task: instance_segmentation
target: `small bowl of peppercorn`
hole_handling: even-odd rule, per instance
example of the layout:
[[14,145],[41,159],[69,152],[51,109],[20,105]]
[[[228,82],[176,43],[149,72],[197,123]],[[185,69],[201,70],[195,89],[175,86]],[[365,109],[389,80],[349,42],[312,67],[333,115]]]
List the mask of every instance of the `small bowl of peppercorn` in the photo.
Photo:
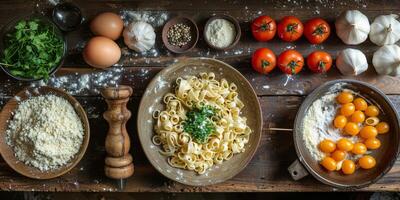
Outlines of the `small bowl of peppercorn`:
[[175,53],[183,53],[188,51],[195,47],[197,43],[199,35],[198,27],[194,21],[187,17],[179,16],[174,18],[173,18],[166,23],[163,28],[162,33],[162,38],[163,42],[167,49]]

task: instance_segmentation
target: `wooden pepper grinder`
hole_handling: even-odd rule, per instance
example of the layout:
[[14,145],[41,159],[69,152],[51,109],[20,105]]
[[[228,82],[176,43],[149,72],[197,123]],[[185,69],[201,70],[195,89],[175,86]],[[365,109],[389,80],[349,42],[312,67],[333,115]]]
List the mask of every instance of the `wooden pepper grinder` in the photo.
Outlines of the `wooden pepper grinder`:
[[133,92],[131,87],[122,85],[117,87],[108,87],[103,89],[101,93],[108,105],[108,110],[104,112],[103,116],[110,126],[106,137],[105,146],[107,154],[105,161],[105,175],[110,178],[118,180],[118,189],[123,190],[125,183],[125,179],[131,177],[134,171],[133,158],[129,153],[130,147],[130,140],[126,128],[126,124],[132,113],[127,108],[127,103]]

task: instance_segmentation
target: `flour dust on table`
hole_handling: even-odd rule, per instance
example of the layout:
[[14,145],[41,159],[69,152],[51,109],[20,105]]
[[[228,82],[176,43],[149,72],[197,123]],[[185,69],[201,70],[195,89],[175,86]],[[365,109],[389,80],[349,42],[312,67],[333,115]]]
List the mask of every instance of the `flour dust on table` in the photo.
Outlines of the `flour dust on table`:
[[96,71],[89,73],[84,74],[80,74],[76,73],[62,76],[57,76],[51,77],[48,81],[43,80],[31,83],[31,87],[43,86],[47,85],[53,87],[63,89],[69,93],[73,95],[77,95],[85,93],[95,94],[99,94],[101,88],[106,87],[114,86],[118,86],[121,80],[123,74],[124,68],[120,67],[113,67],[108,70]]

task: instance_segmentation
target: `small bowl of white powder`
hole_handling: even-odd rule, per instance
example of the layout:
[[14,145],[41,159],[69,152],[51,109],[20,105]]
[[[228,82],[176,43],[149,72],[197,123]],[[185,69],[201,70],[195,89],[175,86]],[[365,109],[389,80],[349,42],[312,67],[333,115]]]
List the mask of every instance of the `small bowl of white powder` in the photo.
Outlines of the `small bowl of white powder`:
[[204,37],[207,44],[211,47],[218,50],[225,50],[229,49],[233,47],[237,44],[240,39],[241,35],[241,29],[239,23],[236,19],[231,16],[227,15],[217,15],[212,17],[206,22],[204,30]]

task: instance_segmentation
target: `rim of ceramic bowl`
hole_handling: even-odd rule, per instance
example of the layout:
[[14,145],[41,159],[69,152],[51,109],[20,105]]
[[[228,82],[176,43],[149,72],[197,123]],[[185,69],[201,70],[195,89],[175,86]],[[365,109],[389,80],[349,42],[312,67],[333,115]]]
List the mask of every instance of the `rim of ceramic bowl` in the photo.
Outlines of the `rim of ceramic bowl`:
[[[179,54],[187,52],[193,49],[197,44],[199,37],[199,32],[198,27],[194,20],[191,18],[187,16],[181,15],[179,15],[167,21],[163,27],[162,32],[162,40],[164,44],[165,47],[169,50],[175,53]],[[193,27],[194,29],[192,32],[193,35],[192,36],[193,41],[189,42],[187,47],[185,48],[177,48],[168,42],[167,33],[170,27],[171,27],[176,24],[180,20],[185,20],[189,22],[190,24],[189,26]]]

